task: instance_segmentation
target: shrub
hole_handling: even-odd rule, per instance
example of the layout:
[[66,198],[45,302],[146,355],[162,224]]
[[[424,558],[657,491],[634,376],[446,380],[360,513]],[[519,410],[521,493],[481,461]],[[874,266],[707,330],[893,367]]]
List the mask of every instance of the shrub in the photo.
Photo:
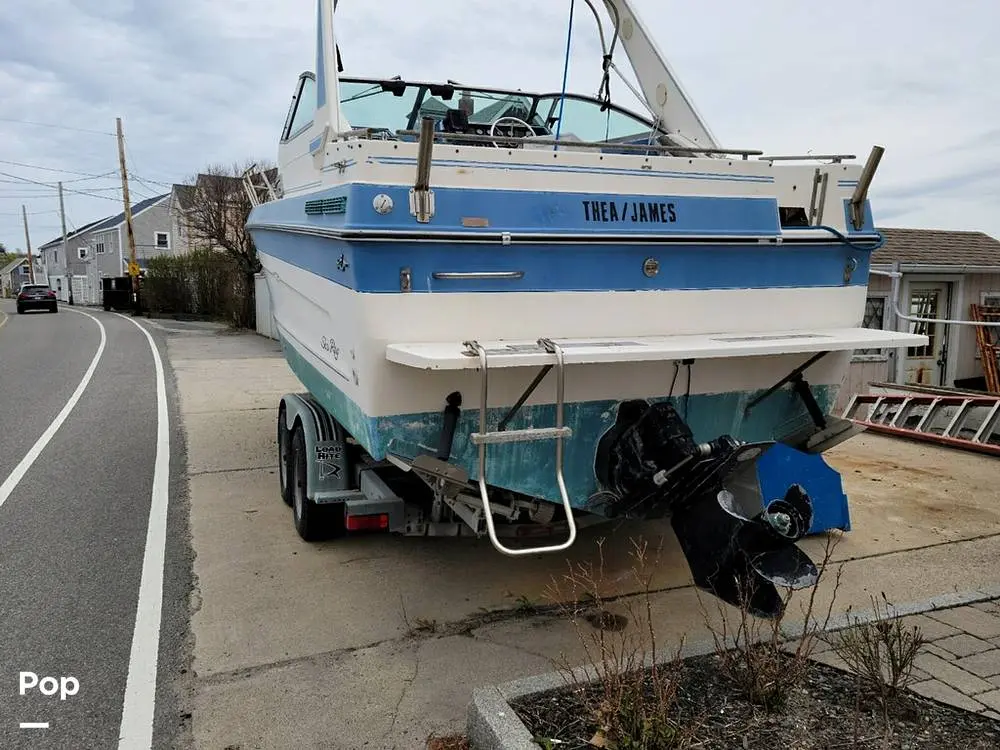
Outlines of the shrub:
[[175,315],[190,315],[225,321],[237,327],[246,327],[252,323],[247,317],[246,297],[253,294],[253,289],[236,261],[226,254],[207,250],[195,250],[183,255],[154,257],[149,260],[147,274],[143,283],[144,303],[152,313]]
[[878,700],[884,714],[888,715],[896,701],[911,682],[915,659],[926,643],[918,626],[905,627],[901,620],[891,615],[889,603],[883,591],[881,595],[881,605],[876,597],[871,597],[875,617],[874,621],[859,624],[835,634],[831,640],[835,652],[841,658],[870,694]]
[[[818,565],[819,579],[811,589],[805,603],[804,618],[800,634],[794,641],[794,648],[789,647],[790,638],[784,626],[792,600],[796,597],[796,592],[790,589],[783,595],[781,614],[771,620],[754,616],[749,605],[753,591],[741,591],[739,606],[726,611],[727,605],[716,599],[721,624],[714,624],[704,611],[706,624],[712,635],[720,672],[751,702],[770,712],[779,712],[784,709],[792,692],[804,682],[812,663],[810,659],[820,637],[830,622],[843,568],[838,568],[830,602],[822,620],[814,617],[818,589],[829,566],[836,543],[828,536],[823,561]],[[732,609],[735,609],[735,622],[731,623]]]
[[[678,719],[678,690],[682,665],[679,648],[670,663],[658,664],[658,644],[653,625],[651,579],[645,542],[632,541],[633,574],[641,589],[638,596],[624,597],[618,602],[628,614],[623,616],[610,613],[605,595],[603,540],[598,545],[598,566],[588,562],[569,566],[568,572],[550,586],[547,596],[574,625],[588,662],[597,673],[568,679],[570,686],[581,690],[589,707],[591,723],[598,728],[590,744],[617,750],[671,750],[688,746],[693,738],[693,726]],[[564,657],[555,663],[565,674],[574,674]],[[592,690],[588,681],[595,677],[596,685]]]

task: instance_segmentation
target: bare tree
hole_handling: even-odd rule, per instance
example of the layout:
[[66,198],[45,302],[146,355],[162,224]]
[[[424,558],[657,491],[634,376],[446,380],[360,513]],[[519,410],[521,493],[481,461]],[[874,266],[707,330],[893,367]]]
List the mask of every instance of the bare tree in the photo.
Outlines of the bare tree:
[[9,253],[1,241],[0,244],[0,267],[3,267],[17,259],[18,255],[15,253]]
[[[242,176],[247,167],[236,164],[228,168],[221,165],[212,165],[188,183],[190,189],[183,210],[181,222],[191,246],[224,252],[235,261],[244,278],[243,318],[251,328],[255,325],[254,277],[261,269],[255,246],[245,224],[253,207],[243,185]],[[262,170],[271,169],[270,165],[258,163]]]

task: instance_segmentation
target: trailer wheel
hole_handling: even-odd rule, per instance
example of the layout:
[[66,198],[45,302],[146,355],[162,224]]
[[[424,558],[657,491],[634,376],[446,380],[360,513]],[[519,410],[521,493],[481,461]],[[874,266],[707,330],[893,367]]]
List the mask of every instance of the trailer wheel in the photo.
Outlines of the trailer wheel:
[[292,506],[293,500],[292,485],[290,481],[292,452],[291,451],[291,433],[286,424],[286,407],[283,401],[279,408],[277,431],[277,440],[279,465],[278,472],[281,498],[286,505]]
[[310,542],[320,541],[335,536],[340,536],[344,531],[343,504],[337,504],[320,506],[308,499],[307,488],[308,479],[306,442],[302,425],[297,423],[292,432],[291,447],[291,467],[292,503],[294,524],[298,533],[303,540]]

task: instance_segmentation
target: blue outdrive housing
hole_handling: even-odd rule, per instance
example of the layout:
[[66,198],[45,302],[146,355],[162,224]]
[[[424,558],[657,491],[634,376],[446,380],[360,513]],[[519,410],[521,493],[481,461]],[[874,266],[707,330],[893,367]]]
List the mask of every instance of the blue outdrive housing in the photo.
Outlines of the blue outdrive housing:
[[817,534],[832,530],[850,531],[851,527],[847,495],[843,492],[841,475],[826,462],[822,455],[803,452],[782,443],[775,443],[757,461],[757,478],[764,503],[772,499],[784,497],[790,485],[797,484],[803,488],[811,500],[813,515],[808,534]]

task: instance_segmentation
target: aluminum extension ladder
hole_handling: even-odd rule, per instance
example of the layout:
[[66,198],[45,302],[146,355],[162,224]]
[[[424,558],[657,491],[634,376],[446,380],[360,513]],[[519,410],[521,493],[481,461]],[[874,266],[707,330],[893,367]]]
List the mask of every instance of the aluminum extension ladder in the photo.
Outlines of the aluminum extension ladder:
[[[488,351],[476,341],[464,342],[470,353],[479,356],[481,371],[480,422],[479,431],[469,436],[478,449],[479,488],[489,535],[493,546],[503,554],[514,556],[563,551],[574,543],[577,533],[577,529],[563,474],[564,440],[572,436],[572,429],[564,425],[565,380],[563,348],[551,340],[543,338],[538,340],[538,345],[554,357],[553,365],[556,371],[556,425],[552,427],[505,430],[502,424],[499,430],[489,431],[487,425],[488,373]],[[497,536],[488,491],[486,449],[488,445],[504,444],[545,440],[556,440],[556,478],[569,529],[569,536],[565,542],[555,545],[514,549],[504,546]],[[530,388],[515,408],[520,406],[530,393]],[[532,385],[537,385],[546,370]]]
[[[266,174],[256,163],[245,170],[242,176],[243,187],[253,207],[278,199],[275,187],[268,178]],[[263,191],[263,199],[261,194]]]
[[[866,394],[853,396],[841,416],[876,432],[921,440],[992,455],[1000,456],[1000,396],[994,395],[886,395]],[[854,415],[863,407],[868,407],[866,416],[860,417]]]

